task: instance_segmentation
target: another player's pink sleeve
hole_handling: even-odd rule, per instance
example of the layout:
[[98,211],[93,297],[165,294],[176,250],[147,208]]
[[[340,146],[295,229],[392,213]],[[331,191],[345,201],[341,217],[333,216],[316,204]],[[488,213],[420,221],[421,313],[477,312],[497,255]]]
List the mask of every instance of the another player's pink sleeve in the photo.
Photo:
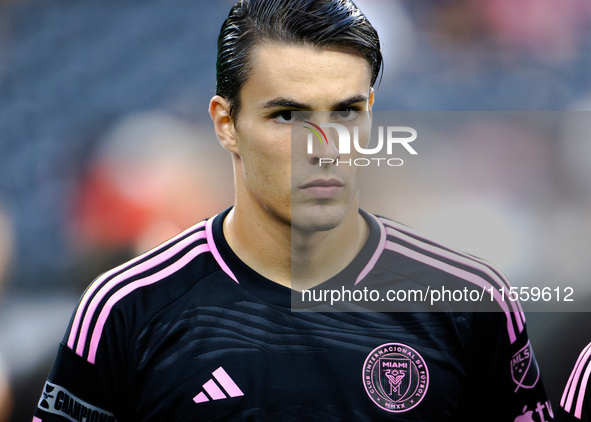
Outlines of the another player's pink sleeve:
[[567,421],[591,421],[591,384],[590,380],[591,376],[591,342],[580,354],[576,362],[568,380],[561,398],[557,412],[557,420],[562,422]]

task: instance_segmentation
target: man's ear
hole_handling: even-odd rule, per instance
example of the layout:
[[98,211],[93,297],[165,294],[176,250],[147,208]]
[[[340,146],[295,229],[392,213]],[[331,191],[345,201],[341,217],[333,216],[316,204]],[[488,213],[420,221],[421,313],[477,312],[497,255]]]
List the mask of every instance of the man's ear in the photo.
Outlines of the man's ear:
[[230,152],[239,155],[239,148],[234,129],[234,122],[229,113],[229,102],[224,98],[216,94],[211,100],[209,106],[209,112],[214,124],[214,127],[219,141],[224,148]]
[[369,96],[369,109],[370,113],[372,111],[372,107],[374,102],[374,88],[372,87],[370,87]]

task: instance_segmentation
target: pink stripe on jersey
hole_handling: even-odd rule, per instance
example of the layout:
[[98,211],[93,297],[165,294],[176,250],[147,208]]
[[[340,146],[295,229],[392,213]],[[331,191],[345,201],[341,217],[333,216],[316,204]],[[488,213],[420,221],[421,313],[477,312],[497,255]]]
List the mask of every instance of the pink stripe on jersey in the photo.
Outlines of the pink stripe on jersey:
[[584,402],[586,389],[589,379],[591,372],[591,365],[588,364],[583,377],[581,381],[577,400],[574,415],[576,418],[581,419],[582,414],[582,410]]
[[[487,265],[479,263],[475,263],[474,260],[468,257],[454,253],[448,251],[417,240],[400,232],[395,229],[388,227],[387,230],[387,234],[398,238],[432,253],[470,267],[483,272],[493,279],[499,287],[505,287],[503,282],[499,278]],[[519,332],[523,331],[523,321],[519,318],[515,318]],[[519,308],[516,308],[512,301],[510,303],[513,308],[513,313],[517,314],[521,313]]]
[[33,417],[33,418],[32,422],[42,422],[42,419],[41,419],[37,417]]
[[[567,397],[571,388],[571,385],[575,376],[576,371],[587,352],[591,347],[591,342],[583,350],[579,355],[567,382],[565,388],[561,397],[560,404],[563,408],[565,408]],[[570,404],[569,409],[570,411]],[[575,386],[576,389],[576,383]]]
[[[391,250],[406,256],[414,260],[421,262],[470,282],[484,289],[492,288],[491,284],[482,278],[474,274],[435,259],[393,242],[387,240],[386,245],[386,249]],[[496,289],[493,289],[493,295],[501,308],[504,312],[507,318],[507,327],[509,336],[511,343],[514,343],[516,339],[516,335],[512,322],[511,324],[510,311],[505,302],[501,299],[500,295]]]
[[[389,228],[388,234],[402,239],[408,242],[419,246],[434,253],[444,256],[457,262],[471,267],[475,269],[483,271],[493,279],[501,288],[504,284],[507,289],[512,286],[501,271],[495,272],[491,267],[491,263],[481,259],[456,250],[452,252],[447,251],[443,245],[433,242],[438,248],[431,246],[430,244],[422,242],[409,235],[413,235],[424,241],[428,240],[419,234],[408,228],[390,221],[385,221],[386,225],[391,227],[392,229]],[[516,320],[520,333],[523,329],[523,324],[525,321],[525,316],[519,301],[512,302],[512,307],[517,308],[513,311],[521,317]],[[466,258],[460,261],[460,257]],[[475,265],[477,262],[480,266]]]
[[147,286],[157,282],[174,273],[189,263],[198,255],[205,252],[209,252],[209,246],[206,244],[201,244],[185,254],[185,255],[174,263],[156,273],[128,284],[120,289],[109,298],[99,315],[96,325],[92,333],[89,352],[88,361],[94,365],[98,347],[105,323],[114,305],[123,298],[132,292],[139,288]]
[[380,229],[380,238],[379,243],[372,257],[366,266],[363,270],[359,275],[355,283],[356,286],[374,267],[381,255],[384,249],[386,241],[386,234],[385,227],[379,219],[374,216],[370,214],[372,218],[376,221]]
[[217,400],[226,398],[226,396],[221,390],[215,383],[214,381],[210,379],[210,380],[203,385],[203,387],[213,400]]
[[96,294],[91,301],[85,314],[82,324],[76,349],[76,353],[82,357],[90,325],[93,317],[96,311],[104,297],[119,284],[132,277],[153,268],[171,258],[196,241],[206,237],[205,232],[202,230],[191,235],[176,244],[167,250],[154,256],[150,259],[142,263],[132,267],[108,281]]
[[243,396],[244,394],[236,384],[221,366],[213,372],[213,375],[220,384],[226,391],[231,397]]
[[204,220],[196,225],[188,229],[155,248],[105,273],[92,283],[84,294],[76,311],[73,322],[68,339],[68,347],[73,350],[78,330],[86,304],[103,281],[111,276],[127,267],[129,267],[141,260],[153,252],[163,248],[189,232],[196,230],[206,225]]
[[217,216],[208,219],[206,227],[207,239],[212,254],[224,272],[229,276],[235,281],[239,283],[237,279],[228,266],[224,261],[221,256],[215,244],[213,237],[213,232],[212,227],[213,221]]
[[586,364],[588,364],[591,353],[591,344],[590,342],[580,354],[570,376],[560,401],[560,405],[568,412],[570,412],[580,378],[582,372]]

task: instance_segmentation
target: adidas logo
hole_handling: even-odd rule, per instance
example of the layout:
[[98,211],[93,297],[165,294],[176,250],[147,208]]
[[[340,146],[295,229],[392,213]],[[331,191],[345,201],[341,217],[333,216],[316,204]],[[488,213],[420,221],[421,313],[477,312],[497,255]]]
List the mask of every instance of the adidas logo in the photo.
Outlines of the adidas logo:
[[225,399],[229,397],[234,397],[243,396],[244,394],[223,368],[221,366],[212,373],[212,374],[217,382],[215,382],[213,378],[203,384],[203,388],[207,394],[207,395],[202,391],[192,399],[196,403],[200,403],[209,401],[208,395],[213,400]]

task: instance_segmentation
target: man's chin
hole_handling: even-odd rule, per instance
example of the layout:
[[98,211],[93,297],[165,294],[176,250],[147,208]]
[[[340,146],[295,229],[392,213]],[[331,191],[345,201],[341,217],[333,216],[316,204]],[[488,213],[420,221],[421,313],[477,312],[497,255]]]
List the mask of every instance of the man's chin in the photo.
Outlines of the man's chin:
[[313,232],[328,231],[336,228],[342,223],[345,217],[345,212],[337,207],[301,207],[305,209],[296,210],[292,209],[291,220],[291,225],[292,231],[295,230],[302,232]]

